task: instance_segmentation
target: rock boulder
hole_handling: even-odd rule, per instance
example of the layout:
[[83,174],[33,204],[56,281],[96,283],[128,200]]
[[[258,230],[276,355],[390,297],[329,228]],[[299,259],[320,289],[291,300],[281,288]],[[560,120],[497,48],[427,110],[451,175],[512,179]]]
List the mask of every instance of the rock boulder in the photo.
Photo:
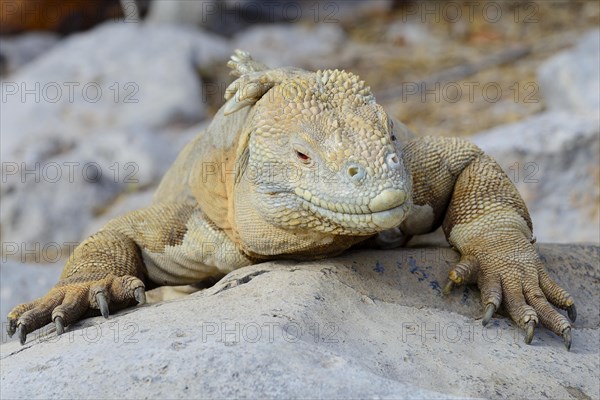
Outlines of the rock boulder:
[[1,345],[1,390],[4,398],[159,398],[164,397],[217,398],[451,398],[455,397],[500,398],[597,398],[599,391],[599,312],[597,298],[600,280],[599,247],[578,245],[539,245],[540,251],[552,276],[575,296],[579,312],[570,353],[564,349],[561,339],[539,326],[532,345],[523,344],[523,335],[509,319],[497,315],[490,327],[483,328],[479,319],[482,310],[478,291],[473,287],[462,288],[445,298],[440,292],[449,268],[459,257],[449,248],[410,249],[387,251],[355,251],[336,258],[315,262],[280,261],[260,264],[234,271],[210,289],[176,300],[125,310],[106,319],[91,318],[72,326],[57,339],[51,327],[32,334],[23,348],[16,341]]

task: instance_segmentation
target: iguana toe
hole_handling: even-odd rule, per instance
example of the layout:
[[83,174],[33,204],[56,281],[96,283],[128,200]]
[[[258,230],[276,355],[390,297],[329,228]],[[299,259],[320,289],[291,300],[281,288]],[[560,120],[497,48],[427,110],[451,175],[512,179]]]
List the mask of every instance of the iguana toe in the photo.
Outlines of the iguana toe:
[[482,325],[485,326],[489,323],[493,315],[496,311],[496,306],[492,303],[488,303],[484,312],[484,314],[482,320]]
[[449,273],[449,279],[443,291],[446,296],[452,291],[454,287],[465,284],[476,283],[479,272],[479,263],[475,257],[464,254],[456,265]]
[[28,334],[42,327],[51,321],[52,310],[58,306],[63,300],[65,292],[54,287],[45,297],[30,303],[22,304],[14,308],[9,314],[9,319],[13,319],[9,324],[15,323],[18,336],[21,344],[25,343]]
[[17,321],[9,316],[7,319],[7,328],[6,326],[8,336],[11,337],[13,336],[16,331],[17,325]]
[[541,263],[539,263],[537,267],[539,277],[540,287],[546,299],[556,307],[566,310],[570,320],[574,322],[577,316],[577,313],[572,296],[564,289],[562,288],[551,279]]

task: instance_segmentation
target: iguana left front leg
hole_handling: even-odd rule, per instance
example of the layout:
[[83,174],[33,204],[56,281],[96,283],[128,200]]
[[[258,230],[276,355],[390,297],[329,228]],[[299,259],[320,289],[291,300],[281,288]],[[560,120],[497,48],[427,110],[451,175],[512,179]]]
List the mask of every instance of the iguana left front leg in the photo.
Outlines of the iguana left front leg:
[[114,219],[76,248],[65,266],[59,282],[44,296],[36,300],[16,306],[8,315],[7,333],[11,336],[16,333],[23,345],[29,333],[51,322],[55,322],[57,334],[64,333],[64,327],[81,319],[91,310],[99,310],[104,317],[108,318],[109,312],[129,306],[135,302],[144,303],[146,286],[179,285],[195,283],[208,278],[221,276],[234,269],[253,264],[251,260],[239,251],[236,245],[195,205],[175,203],[156,203],[146,208],[134,211]]
[[533,244],[532,224],[524,202],[515,187],[497,163],[475,146],[462,139],[425,137],[409,141],[404,149],[404,161],[413,175],[413,201],[415,205],[415,217],[409,217],[401,227],[407,234],[418,234],[436,228],[441,222],[448,240],[461,254],[461,260],[449,274],[449,282],[445,290],[446,294],[456,285],[467,283],[477,283],[481,291],[482,300],[486,307],[482,323],[486,325],[502,302],[505,306],[511,317],[526,333],[525,342],[529,344],[533,338],[534,328],[538,322],[562,337],[567,348],[571,346],[571,326],[568,320],[549,304],[567,310],[569,318],[574,321],[576,314],[573,298],[549,277]]

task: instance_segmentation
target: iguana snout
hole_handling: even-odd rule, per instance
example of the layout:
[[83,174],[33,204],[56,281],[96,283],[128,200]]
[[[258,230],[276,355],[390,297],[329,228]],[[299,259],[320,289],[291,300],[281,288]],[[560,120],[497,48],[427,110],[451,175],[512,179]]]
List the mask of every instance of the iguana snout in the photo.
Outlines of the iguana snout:
[[388,210],[396,207],[402,205],[405,201],[407,196],[405,191],[400,189],[386,189],[376,196],[370,200],[368,205],[369,209],[373,212],[378,212]]

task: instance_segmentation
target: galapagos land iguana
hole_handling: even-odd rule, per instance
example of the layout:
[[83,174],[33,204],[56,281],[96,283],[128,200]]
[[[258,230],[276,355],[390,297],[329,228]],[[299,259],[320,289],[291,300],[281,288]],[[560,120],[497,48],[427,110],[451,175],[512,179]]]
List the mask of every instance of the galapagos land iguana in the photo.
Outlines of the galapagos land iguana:
[[411,236],[428,233],[442,226],[449,243],[462,255],[459,262],[450,272],[445,292],[464,283],[478,283],[485,309],[482,324],[486,325],[502,302],[513,320],[526,331],[525,342],[530,343],[538,322],[562,337],[568,350],[571,344],[571,323],[552,306],[566,310],[571,321],[577,318],[573,297],[550,278],[533,244],[532,223],[522,197],[496,162],[471,143],[459,138],[416,137],[401,123],[393,120],[376,101],[369,88],[354,74],[336,70],[311,72],[291,67],[272,69],[252,59],[248,53],[237,50],[228,64],[237,79],[226,89],[226,102],[206,129],[184,148],[160,184],[152,205],[112,220],[76,248],[69,259],[56,286],[42,298],[15,307],[8,315],[8,335],[17,333],[23,345],[29,333],[53,321],[58,334],[89,311],[98,309],[105,318],[114,310],[145,301],[145,289],[158,286],[190,284],[223,275],[235,269],[272,259],[316,259],[336,255],[362,242],[388,247],[400,246]]

